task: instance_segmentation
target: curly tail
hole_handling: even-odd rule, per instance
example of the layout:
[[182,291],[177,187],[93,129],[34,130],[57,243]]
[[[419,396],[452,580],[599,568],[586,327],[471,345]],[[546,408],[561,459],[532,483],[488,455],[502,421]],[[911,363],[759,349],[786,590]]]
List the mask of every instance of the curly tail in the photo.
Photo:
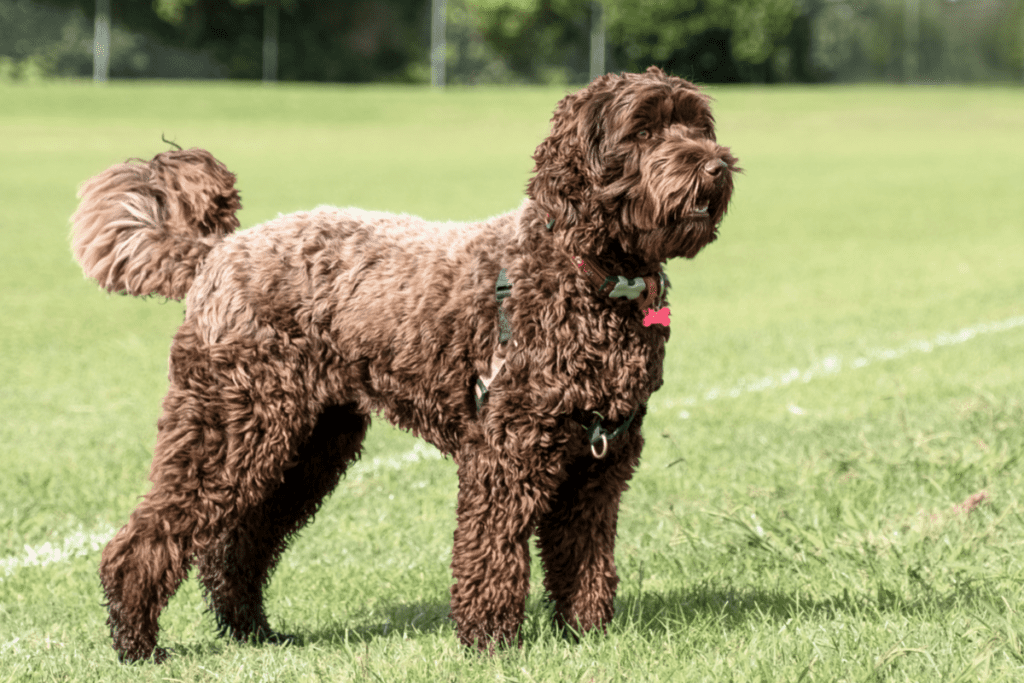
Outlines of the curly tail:
[[110,292],[124,292],[137,296],[157,294],[173,299],[184,298],[204,257],[224,237],[240,225],[235,213],[241,206],[238,192],[234,187],[236,176],[206,150],[195,148],[161,153],[148,162],[137,159],[113,166],[85,182],[79,189],[80,204],[72,218],[72,251],[85,273]]

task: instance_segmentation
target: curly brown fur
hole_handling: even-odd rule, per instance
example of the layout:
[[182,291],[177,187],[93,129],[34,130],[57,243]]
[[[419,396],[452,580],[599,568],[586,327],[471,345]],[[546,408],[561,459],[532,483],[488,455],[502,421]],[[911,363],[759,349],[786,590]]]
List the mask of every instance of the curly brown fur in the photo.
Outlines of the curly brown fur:
[[240,225],[234,213],[241,207],[233,174],[205,150],[191,149],[186,151],[160,154],[148,163],[132,160],[112,167],[83,184],[78,193],[81,202],[72,219],[74,226],[72,241],[73,253],[87,275],[95,279],[108,291],[137,295],[158,294],[175,299],[183,299],[202,260],[224,235],[231,234]]
[[[736,160],[716,141],[707,97],[691,84],[652,68],[645,74],[606,75],[557,105],[550,135],[537,149],[528,199],[515,211],[479,223],[438,225],[415,217],[327,207],[277,218],[244,232],[232,233],[237,202],[231,173],[202,149],[162,153],[148,163],[118,165],[85,184],[74,224],[73,247],[86,272],[109,290],[187,298],[187,314],[170,350],[170,386],[159,421],[151,489],[103,553],[101,572],[115,648],[124,661],[167,656],[157,645],[158,616],[194,561],[221,632],[241,640],[278,640],[263,611],[263,590],[288,539],[308,522],[358,453],[372,413],[414,432],[454,457],[460,480],[452,566],[451,610],[461,642],[485,649],[517,641],[529,582],[528,538],[536,531],[557,621],[578,629],[603,628],[611,618],[617,580],[613,554],[619,500],[639,460],[646,402],[661,385],[667,327],[642,325],[644,313],[630,300],[607,298],[574,265],[577,257],[629,278],[657,273],[669,257],[692,257],[714,238],[730,199]],[[583,427],[595,410],[614,426],[636,415],[601,460],[594,457]],[[499,344],[495,280],[503,267],[514,287],[502,306],[511,324],[512,340]],[[482,411],[475,408],[473,386],[502,357]]]

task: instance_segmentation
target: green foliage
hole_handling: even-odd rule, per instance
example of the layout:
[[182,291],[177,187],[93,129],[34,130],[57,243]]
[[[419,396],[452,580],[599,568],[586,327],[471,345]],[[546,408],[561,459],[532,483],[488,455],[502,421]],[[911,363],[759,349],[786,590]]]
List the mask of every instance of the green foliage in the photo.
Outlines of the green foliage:
[[[1018,681],[1024,673],[1024,365],[1024,326],[930,347],[919,343],[967,327],[1022,316],[1020,171],[1024,171],[1024,92],[1009,88],[714,88],[719,139],[733,148],[745,169],[719,240],[693,261],[670,263],[672,326],[663,386],[643,426],[648,445],[620,514],[617,560],[621,583],[612,627],[577,642],[552,628],[536,562],[521,649],[483,658],[458,647],[446,614],[457,480],[454,465],[376,420],[361,460],[285,556],[267,594],[272,625],[300,635],[298,647],[244,647],[217,639],[194,580],[187,581],[163,614],[161,639],[177,653],[167,665],[119,666],[109,643],[96,572],[102,538],[123,523],[143,492],[166,375],[166,350],[183,311],[180,304],[105,295],[83,278],[70,257],[67,236],[76,185],[114,162],[166,149],[159,136],[210,149],[240,177],[243,227],[321,202],[463,220],[496,214],[517,205],[561,88],[426,89],[235,84],[0,84],[0,387],[0,680],[229,681]],[[805,381],[761,387],[760,379],[829,366]]]
[[[262,78],[263,0],[154,0],[150,2],[113,2],[111,10],[113,35],[111,77]],[[279,39],[279,78],[283,80],[326,81],[413,81],[418,75],[417,66],[427,62],[428,24],[422,0],[394,0],[360,3],[327,3],[310,0],[281,0]],[[40,58],[45,76],[91,75],[93,0],[50,0],[44,5],[22,0],[0,0],[0,55],[6,54],[20,60],[27,54]],[[70,65],[53,64],[48,54],[72,52],[75,60]],[[59,38],[61,26],[71,27],[76,37],[83,34],[87,40],[68,42]]]
[[186,10],[195,4],[195,0],[153,0],[153,9],[155,13],[159,18],[168,23],[174,25],[181,25],[184,21]]
[[[919,0],[698,0],[603,0],[607,71],[639,71],[654,63],[699,82],[904,80],[929,81],[1020,80],[1024,57],[1024,4],[1016,0]],[[327,3],[317,0],[269,0],[279,4],[279,76],[280,80],[351,82],[374,81],[429,82],[429,0],[373,0]],[[447,0],[448,83],[583,83],[590,79],[589,48],[593,3],[589,0]],[[113,5],[112,77],[261,78],[265,0],[186,0],[116,1]],[[0,0],[0,79],[13,80],[91,74],[93,0]],[[909,30],[907,7],[919,7],[915,30]],[[920,66],[910,73],[905,63],[911,52]],[[916,49],[908,50],[908,35],[916,35]]]
[[718,12],[699,12],[697,0],[682,0],[676,3],[653,3],[642,0],[618,0],[607,5],[606,24],[612,43],[629,44],[633,49],[630,54],[635,60],[664,62],[696,36],[712,27],[724,27],[729,22],[723,7],[718,7]]
[[[93,39],[92,2],[87,5],[86,11],[76,5],[68,8],[19,0],[0,0],[0,80],[27,81],[58,77],[92,76]],[[139,4],[126,4],[115,2],[114,22],[111,29],[110,58],[111,75],[116,78],[165,76],[214,77],[223,75],[223,69],[201,51],[186,50],[173,46],[174,40],[165,41],[158,30],[163,23],[148,11],[144,15],[155,23],[146,33],[126,29],[125,22],[137,29],[138,23],[118,21],[126,10],[138,11]]]
[[[642,0],[609,0],[603,3],[609,51],[613,63],[609,70],[642,70],[652,63],[662,64],[703,81],[739,80],[736,62],[760,68],[784,46],[799,8],[794,0],[745,0],[741,2],[682,0],[661,3]],[[472,3],[472,15],[486,40],[520,73],[538,80],[545,71],[542,65],[563,64],[568,80],[587,81],[589,35],[592,3],[581,0],[547,0],[532,2],[490,0],[482,4]],[[713,45],[714,63],[700,64],[700,56],[708,54],[707,45]]]
[[762,64],[772,56],[787,37],[798,11],[796,0],[747,0],[743,2],[734,2],[729,5],[732,9],[731,21],[733,54],[738,60],[754,64]]
[[[1024,48],[1024,5],[1014,0],[997,0],[993,2],[949,2],[945,0],[920,0],[910,3],[903,0],[808,0],[805,5],[813,40],[806,59],[808,69],[822,80],[875,80],[943,82],[1007,79],[1019,80],[1024,64],[1019,56]],[[906,60],[910,48],[919,66],[909,74]],[[908,14],[908,8],[917,6],[917,14]]]
[[580,0],[491,0],[481,3],[459,0],[452,0],[449,9],[449,40],[454,39],[455,54],[448,64],[455,82],[475,82],[497,69],[485,67],[474,73],[472,64],[463,58],[467,48],[492,55],[490,63],[500,62],[502,77],[492,82],[536,82],[552,84],[588,82],[589,4]]

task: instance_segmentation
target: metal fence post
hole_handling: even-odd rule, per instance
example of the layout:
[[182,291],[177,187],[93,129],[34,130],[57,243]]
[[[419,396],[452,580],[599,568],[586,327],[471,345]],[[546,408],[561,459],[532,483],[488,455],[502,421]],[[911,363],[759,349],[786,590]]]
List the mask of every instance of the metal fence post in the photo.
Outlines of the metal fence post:
[[599,0],[592,0],[591,5],[590,48],[590,81],[605,73],[605,37],[603,7]]
[[106,82],[109,76],[110,56],[110,25],[111,0],[96,0],[94,26],[93,67],[93,82]]
[[431,70],[431,86],[437,88],[443,88],[446,83],[446,0],[433,0],[432,5],[431,36],[431,48],[430,52]]

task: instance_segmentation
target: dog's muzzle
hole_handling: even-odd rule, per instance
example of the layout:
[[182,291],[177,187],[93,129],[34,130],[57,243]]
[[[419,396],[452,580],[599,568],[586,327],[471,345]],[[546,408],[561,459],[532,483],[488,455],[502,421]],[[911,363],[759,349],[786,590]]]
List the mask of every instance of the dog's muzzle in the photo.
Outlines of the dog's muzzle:
[[702,169],[702,185],[703,189],[694,203],[694,209],[688,213],[689,218],[710,218],[712,212],[709,210],[714,199],[713,195],[719,195],[729,175],[729,163],[719,157],[706,162]]

